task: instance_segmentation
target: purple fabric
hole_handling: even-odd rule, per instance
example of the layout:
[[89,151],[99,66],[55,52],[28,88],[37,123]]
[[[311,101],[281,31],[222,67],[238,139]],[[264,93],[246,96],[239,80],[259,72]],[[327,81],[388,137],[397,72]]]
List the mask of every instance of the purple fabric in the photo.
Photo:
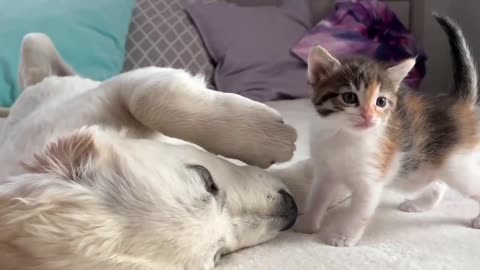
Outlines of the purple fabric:
[[310,49],[317,44],[322,46],[328,50],[334,56],[340,58],[353,55],[364,55],[372,57],[382,61],[395,63],[408,58],[417,56],[415,66],[404,81],[409,86],[416,89],[425,75],[426,69],[426,56],[422,50],[418,47],[414,38],[393,12],[388,7],[385,3],[375,0],[337,0],[335,12],[326,19],[321,21],[306,34],[295,46],[292,50],[295,54],[303,60],[307,61]]
[[216,65],[213,79],[219,91],[236,93],[261,102],[283,99],[290,99],[308,97],[310,89],[307,84],[306,73],[306,64],[291,53],[291,49],[310,27],[310,15],[307,0],[286,0],[279,6],[243,7],[227,4],[192,5],[185,8],[198,29],[209,53]]

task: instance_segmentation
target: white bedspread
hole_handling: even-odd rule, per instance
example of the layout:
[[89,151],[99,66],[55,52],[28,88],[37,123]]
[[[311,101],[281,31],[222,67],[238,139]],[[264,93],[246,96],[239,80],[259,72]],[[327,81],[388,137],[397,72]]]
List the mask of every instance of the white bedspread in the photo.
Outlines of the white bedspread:
[[[323,236],[317,235],[305,235],[288,232],[265,244],[237,252],[224,258],[218,268],[220,270],[278,270],[282,269],[291,270],[299,269],[304,270],[364,270],[389,269],[408,270],[412,269],[425,270],[476,270],[480,269],[480,230],[474,230],[468,226],[471,218],[477,214],[477,205],[471,201],[460,196],[451,190],[439,208],[427,213],[403,213],[396,209],[398,204],[406,197],[393,192],[385,193],[383,201],[364,237],[358,246],[350,248],[338,248],[327,246],[320,241]],[[304,100],[274,102],[270,104],[282,112],[287,122],[293,125],[298,129],[299,137],[297,144],[297,150],[294,161],[308,157],[308,122],[313,113],[308,101]],[[335,212],[341,211],[341,206],[330,214],[327,221],[327,234],[329,226],[335,221]]]
[[[398,204],[402,202],[406,195],[390,192],[385,193],[382,203],[364,237],[356,247],[348,248],[338,248],[327,246],[321,241],[335,220],[335,213],[343,209],[337,208],[328,217],[325,231],[319,235],[305,235],[288,232],[265,244],[244,250],[228,256],[222,260],[219,270],[278,270],[282,269],[295,270],[362,270],[384,270],[389,269],[408,270],[412,269],[425,270],[444,270],[448,269],[463,270],[480,270],[480,230],[475,230],[469,227],[470,219],[477,214],[477,205],[472,201],[462,197],[455,192],[450,191],[439,208],[427,213],[404,213],[396,209]],[[299,133],[299,140],[297,144],[297,151],[294,160],[301,160],[308,156],[308,122],[313,113],[308,101],[304,100],[275,102],[269,103],[283,114],[287,122],[295,126]]]

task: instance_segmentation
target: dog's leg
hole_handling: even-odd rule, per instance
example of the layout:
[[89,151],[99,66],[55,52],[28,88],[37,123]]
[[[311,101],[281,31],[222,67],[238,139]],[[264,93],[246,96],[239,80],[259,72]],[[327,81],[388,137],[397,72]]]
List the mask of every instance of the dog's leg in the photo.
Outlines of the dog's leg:
[[293,128],[283,123],[282,119],[278,112],[265,105],[234,94],[218,92],[206,88],[205,84],[201,78],[194,77],[184,71],[166,68],[152,68],[138,70],[123,74],[103,83],[100,88],[108,93],[112,93],[112,98],[118,98],[132,116],[144,126],[167,135],[194,143],[213,153],[241,160],[249,164],[266,167],[276,162],[288,161],[292,157],[295,146],[296,133]]

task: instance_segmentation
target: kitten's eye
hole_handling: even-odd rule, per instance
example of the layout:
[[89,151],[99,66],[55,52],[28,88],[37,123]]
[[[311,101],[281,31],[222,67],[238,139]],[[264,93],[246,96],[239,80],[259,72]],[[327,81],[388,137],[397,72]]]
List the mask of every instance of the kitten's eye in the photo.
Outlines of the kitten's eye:
[[355,93],[350,92],[346,92],[342,94],[342,98],[345,103],[348,104],[356,104],[357,102],[357,97]]
[[378,97],[376,101],[376,105],[379,107],[385,107],[387,104],[387,99],[384,97]]

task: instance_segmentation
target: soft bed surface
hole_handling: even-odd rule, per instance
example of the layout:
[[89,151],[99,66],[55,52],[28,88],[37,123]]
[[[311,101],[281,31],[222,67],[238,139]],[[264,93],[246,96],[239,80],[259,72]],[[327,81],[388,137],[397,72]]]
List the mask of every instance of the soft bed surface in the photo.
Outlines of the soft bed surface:
[[[288,232],[265,244],[237,252],[224,258],[218,268],[222,270],[277,270],[281,269],[322,270],[354,270],[395,269],[402,270],[411,269],[426,270],[453,269],[457,270],[480,269],[480,231],[469,227],[470,221],[477,213],[477,205],[472,201],[462,197],[455,192],[450,191],[439,207],[429,213],[403,213],[396,208],[405,198],[409,198],[413,194],[401,194],[394,192],[385,193],[382,203],[364,237],[357,246],[349,248],[336,248],[325,245],[322,240],[331,228],[333,222],[339,221],[342,208],[338,207],[327,216],[325,230],[319,235],[306,235]],[[306,100],[282,101],[268,103],[283,114],[286,121],[298,129],[299,137],[297,144],[297,150],[293,162],[304,159],[309,156],[308,145],[308,123],[311,117],[315,115],[307,99]]]
[[[397,210],[398,204],[411,195],[404,195],[393,192],[384,193],[383,201],[365,235],[357,246],[349,248],[338,248],[327,246],[321,241],[331,228],[333,222],[338,221],[342,208],[338,207],[327,216],[326,229],[319,235],[306,235],[288,232],[265,244],[237,252],[224,258],[218,268],[220,270],[277,270],[281,269],[292,270],[298,269],[305,270],[360,270],[389,269],[408,270],[412,269],[425,270],[480,270],[480,230],[475,230],[469,227],[470,219],[477,214],[477,204],[450,190],[445,199],[438,208],[427,213],[404,213]],[[269,103],[283,114],[286,121],[298,129],[299,136],[296,153],[292,162],[308,158],[308,123],[314,112],[307,100],[296,100],[294,101],[281,101]],[[0,119],[0,130],[2,123]]]

